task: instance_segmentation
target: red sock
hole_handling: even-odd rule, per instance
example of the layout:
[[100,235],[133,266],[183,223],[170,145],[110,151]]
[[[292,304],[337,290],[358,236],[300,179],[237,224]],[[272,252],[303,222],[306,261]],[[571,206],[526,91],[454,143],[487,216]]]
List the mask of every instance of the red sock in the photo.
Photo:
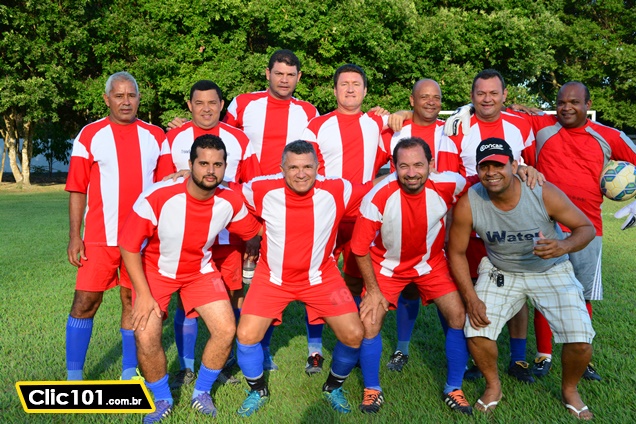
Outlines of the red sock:
[[538,309],[535,309],[534,322],[535,331],[537,347],[537,352],[548,354],[552,354],[552,332],[548,323],[545,317],[540,313]]
[[586,301],[586,307],[590,317],[591,320],[592,318],[592,305],[590,300]]

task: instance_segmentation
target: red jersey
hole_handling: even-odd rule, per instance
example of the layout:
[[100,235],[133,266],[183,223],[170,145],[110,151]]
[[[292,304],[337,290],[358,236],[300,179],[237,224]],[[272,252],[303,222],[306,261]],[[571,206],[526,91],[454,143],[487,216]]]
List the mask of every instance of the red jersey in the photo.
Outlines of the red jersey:
[[446,260],[443,249],[445,236],[445,216],[451,207],[466,189],[466,181],[459,173],[446,172],[437,174],[430,174],[421,193],[412,196],[401,189],[396,172],[390,175],[375,186],[364,198],[360,208],[361,216],[356,222],[351,243],[352,252],[360,257],[370,253],[372,261],[380,266],[380,273],[388,277],[412,278],[427,274],[440,261]]
[[189,169],[189,163],[191,147],[195,139],[201,135],[208,134],[219,136],[226,146],[227,158],[227,165],[223,181],[232,182],[246,182],[257,176],[261,175],[258,160],[249,139],[243,131],[222,122],[212,128],[207,130],[199,128],[191,121],[182,126],[171,130],[167,134],[167,139],[170,150],[167,160],[161,160],[157,172],[160,178],[180,170]]
[[143,252],[144,265],[166,277],[174,279],[191,279],[203,274],[211,273],[215,277],[221,277],[220,272],[214,268],[212,245],[218,233],[225,228],[246,240],[256,236],[261,226],[249,213],[240,195],[229,189],[219,186],[212,197],[204,201],[195,199],[187,192],[187,179],[180,179],[175,182],[170,180],[156,184],[142,194],[135,203],[132,211],[126,221],[119,245],[126,250],[132,252]]
[[256,272],[268,274],[270,283],[301,286],[322,284],[322,275],[329,266],[338,269],[333,254],[338,226],[344,215],[356,215],[361,198],[372,188],[372,183],[352,186],[351,182],[338,178],[326,178],[318,175],[314,186],[307,194],[299,195],[289,189],[283,177],[279,174],[255,179],[243,186],[243,194],[251,211],[263,221],[264,233],[261,245],[261,253]]
[[[441,140],[438,155],[437,170],[459,172],[465,176],[477,175],[476,152],[477,147],[485,138],[496,137],[506,140],[512,150],[515,160],[520,160],[524,149],[531,147],[535,139],[532,129],[528,122],[518,116],[502,111],[500,118],[493,122],[485,122],[478,119],[475,115],[471,116],[471,128],[469,134],[464,136],[461,125],[457,136],[443,136]],[[531,154],[526,151],[523,155],[524,164],[534,165],[535,161]]]
[[435,123],[423,126],[415,124],[412,120],[405,120],[401,131],[395,132],[389,128],[385,129],[382,133],[382,141],[384,145],[383,151],[384,155],[379,162],[381,167],[389,160],[391,167],[391,171],[395,170],[393,159],[393,151],[398,142],[403,139],[413,137],[418,137],[424,140],[431,150],[432,157],[437,163],[437,155],[443,133],[445,121],[438,118]]
[[318,174],[323,175],[344,178],[355,184],[366,183],[374,178],[380,166],[376,163],[380,152],[384,152],[381,134],[384,123],[383,117],[373,114],[361,113],[349,115],[334,111],[328,114],[312,119],[303,134],[302,139],[311,142],[316,150],[319,163]]
[[546,115],[537,116],[518,113],[531,123],[536,135],[536,168],[545,175],[546,180],[554,184],[566,194],[570,199],[593,223],[598,236],[602,236],[602,224],[601,207],[603,199],[599,181],[601,173],[609,160],[623,160],[636,164],[636,146],[624,133],[616,129],[588,120],[584,126],[579,128],[563,128],[555,115]]
[[74,141],[65,191],[87,193],[87,206],[84,219],[84,243],[93,245],[118,246],[118,236],[124,221],[140,193],[155,181],[155,172],[160,156],[168,153],[165,134],[161,128],[137,119],[132,124],[122,125],[114,123],[107,116],[84,127]]
[[278,100],[271,96],[268,91],[257,92],[242,94],[234,98],[228,108],[223,121],[244,131],[253,145],[263,174],[274,174],[280,171],[282,153],[285,145],[300,138],[309,121],[318,115],[317,109],[308,102],[292,98],[288,100]]

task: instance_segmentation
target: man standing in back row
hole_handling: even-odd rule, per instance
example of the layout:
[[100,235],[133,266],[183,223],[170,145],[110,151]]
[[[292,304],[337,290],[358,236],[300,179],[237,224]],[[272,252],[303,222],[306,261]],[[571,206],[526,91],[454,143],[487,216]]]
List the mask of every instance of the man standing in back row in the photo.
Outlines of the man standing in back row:
[[[262,175],[277,174],[280,170],[280,160],[283,150],[287,144],[300,138],[309,121],[319,115],[317,109],[309,103],[292,97],[302,75],[300,59],[291,51],[284,48],[272,54],[265,72],[269,85],[266,91],[240,94],[233,99],[224,118],[224,122],[243,130],[250,140],[258,158]],[[261,344],[264,350],[264,366],[266,370],[274,370],[278,369],[270,353],[269,348],[273,327],[264,336]],[[306,319],[308,343],[321,348],[322,325],[310,325]]]
[[[572,81],[563,85],[557,94],[557,115],[538,114],[519,114],[531,123],[536,134],[536,168],[545,175],[546,179],[563,191],[569,198],[593,222],[596,232],[596,238],[583,249],[571,254],[570,258],[577,278],[584,287],[584,295],[590,317],[592,317],[592,300],[603,300],[601,269],[602,237],[602,226],[601,207],[603,199],[599,184],[600,175],[609,160],[624,160],[636,164],[636,146],[623,132],[587,119],[587,113],[592,103],[588,88],[580,82]],[[532,372],[537,376],[545,376],[551,368],[552,352],[552,332],[548,323],[541,313],[536,312],[534,321],[537,340],[537,352]],[[601,380],[600,376],[590,363],[582,376],[589,380]],[[512,108],[531,112],[528,108],[513,104]],[[563,231],[570,235],[570,230],[562,226]]]
[[[131,318],[132,312],[132,286],[117,246],[120,230],[138,195],[155,181],[155,173],[165,139],[164,130],[136,118],[140,100],[138,85],[133,76],[126,72],[118,72],[108,77],[103,98],[110,111],[109,116],[84,127],[74,141],[66,187],[69,196],[70,239],[67,252],[69,262],[78,268],[75,293],[66,328],[66,356],[68,380],[83,380],[83,368],[93,329],[93,319],[102,301],[104,291],[119,285],[122,305],[121,323],[123,366],[121,378],[127,380],[136,376],[137,356]],[[84,236],[80,233],[84,217]]]

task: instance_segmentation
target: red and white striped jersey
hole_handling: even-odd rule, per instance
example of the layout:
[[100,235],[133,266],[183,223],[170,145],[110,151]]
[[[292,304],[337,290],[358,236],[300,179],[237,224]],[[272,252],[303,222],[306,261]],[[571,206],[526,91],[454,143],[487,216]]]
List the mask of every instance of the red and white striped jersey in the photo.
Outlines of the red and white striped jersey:
[[233,99],[228,108],[224,120],[228,124],[243,130],[250,140],[258,158],[262,174],[274,174],[280,172],[281,159],[283,150],[286,144],[299,139],[310,120],[319,115],[316,108],[308,102],[292,98],[288,100],[279,100],[269,95],[269,91],[256,92],[241,94]]
[[232,182],[246,182],[257,176],[261,175],[257,157],[247,136],[243,131],[222,122],[212,128],[207,130],[199,128],[191,121],[182,126],[171,130],[166,134],[170,152],[169,161],[161,161],[157,172],[160,179],[179,170],[189,169],[189,163],[191,147],[195,139],[201,135],[208,134],[219,136],[226,146],[227,158],[227,165],[223,181]]
[[420,276],[429,273],[438,261],[444,260],[445,216],[449,210],[466,188],[466,181],[459,173],[444,172],[437,174],[430,174],[422,192],[413,196],[401,189],[396,172],[390,175],[375,186],[364,198],[360,208],[361,216],[356,222],[351,243],[352,252],[360,257],[370,253],[372,261],[381,266],[381,273],[389,278],[394,276],[404,278]]
[[289,189],[282,174],[256,178],[243,186],[243,194],[250,210],[263,221],[264,233],[261,245],[261,253],[256,272],[261,273],[265,272],[272,284],[301,286],[321,284],[324,271],[331,267],[337,269],[333,254],[338,226],[344,216],[355,216],[362,198],[372,187],[372,183],[361,185],[353,185],[344,179],[318,176],[314,186],[307,194],[299,195]]
[[87,193],[87,204],[84,220],[84,243],[94,245],[117,246],[119,231],[139,194],[155,181],[155,172],[160,156],[168,153],[165,135],[162,129],[138,119],[129,125],[114,124],[107,116],[84,127],[74,141],[65,191]]
[[636,146],[626,134],[616,129],[588,120],[584,126],[579,128],[563,128],[554,115],[545,115],[535,116],[518,113],[530,122],[536,134],[536,168],[545,175],[546,180],[554,184],[566,194],[570,199],[593,223],[598,236],[602,236],[602,224],[601,207],[603,200],[599,182],[602,171],[609,160],[623,160],[636,164]]
[[335,111],[311,120],[301,139],[311,142],[315,146],[319,163],[318,174],[327,176],[344,178],[355,184],[366,183],[374,178],[379,168],[377,163],[378,153],[384,151],[381,134],[385,119],[374,114],[361,113],[349,115]]
[[[257,157],[248,138],[243,131],[222,122],[208,130],[201,129],[190,121],[182,126],[169,131],[166,136],[170,147],[170,159],[167,167],[164,160],[160,160],[158,172],[160,178],[183,169],[190,169],[188,164],[192,144],[197,137],[204,134],[210,134],[219,136],[226,146],[227,158],[227,165],[223,181],[242,183],[261,175]],[[238,236],[230,234],[226,229],[219,233],[215,244],[242,246],[243,243]]]
[[[522,152],[533,145],[535,137],[531,127],[528,122],[516,115],[506,112],[501,112],[500,118],[493,122],[485,122],[478,119],[474,114],[471,118],[471,126],[470,133],[464,137],[461,125],[458,136],[442,136],[438,155],[437,170],[459,172],[465,176],[477,175],[476,164],[476,148],[485,139],[492,137],[504,139],[510,145],[515,159],[519,161],[522,157]],[[535,162],[531,154],[523,153],[523,163],[533,166]]]
[[403,139],[413,137],[418,137],[424,140],[431,150],[432,157],[437,163],[437,155],[443,133],[445,121],[438,118],[435,123],[424,126],[415,124],[412,120],[405,120],[401,131],[395,132],[389,128],[385,129],[382,133],[382,137],[384,146],[384,158],[380,160],[380,167],[389,161],[391,164],[391,170],[394,171],[395,169],[393,162],[393,151],[398,142]]
[[201,274],[213,273],[220,278],[220,272],[214,268],[212,245],[218,233],[225,228],[246,240],[256,236],[261,226],[248,211],[240,194],[221,186],[217,187],[213,196],[205,201],[196,200],[187,191],[187,179],[180,178],[175,183],[171,180],[155,184],[140,195],[124,225],[119,245],[126,250],[132,252],[143,252],[144,265],[171,279],[188,279]]

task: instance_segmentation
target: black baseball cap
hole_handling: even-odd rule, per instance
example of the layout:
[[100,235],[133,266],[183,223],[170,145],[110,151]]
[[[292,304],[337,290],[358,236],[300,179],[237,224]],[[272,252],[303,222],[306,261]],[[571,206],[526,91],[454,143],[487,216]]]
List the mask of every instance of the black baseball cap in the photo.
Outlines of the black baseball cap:
[[484,140],[478,145],[476,153],[476,159],[477,165],[485,161],[492,161],[505,164],[514,160],[512,151],[508,143],[502,139],[493,137]]

